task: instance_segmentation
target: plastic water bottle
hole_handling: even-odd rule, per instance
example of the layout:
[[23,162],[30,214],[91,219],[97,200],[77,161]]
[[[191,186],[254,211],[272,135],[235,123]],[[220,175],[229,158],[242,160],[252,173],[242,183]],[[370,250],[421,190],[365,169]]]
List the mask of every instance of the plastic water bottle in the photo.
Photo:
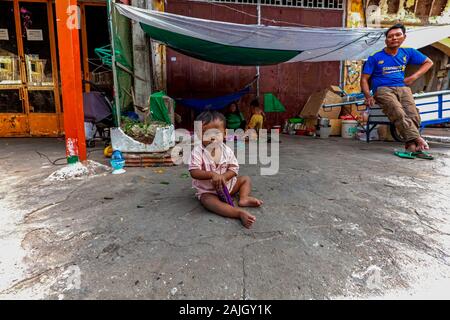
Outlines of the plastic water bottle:
[[125,172],[125,170],[123,168],[125,164],[125,159],[124,159],[122,154],[119,150],[115,150],[112,154],[110,162],[112,167],[113,167],[113,171],[112,174],[120,174]]

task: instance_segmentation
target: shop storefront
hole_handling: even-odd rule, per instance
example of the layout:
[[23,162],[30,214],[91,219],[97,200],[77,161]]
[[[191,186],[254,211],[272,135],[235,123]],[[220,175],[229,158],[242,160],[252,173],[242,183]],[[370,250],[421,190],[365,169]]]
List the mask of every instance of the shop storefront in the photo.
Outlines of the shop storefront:
[[[60,82],[58,78],[58,58],[55,23],[55,10],[54,1],[44,0],[0,0],[0,137],[37,136],[63,136],[63,108],[60,96]],[[84,79],[91,80],[94,71],[99,69],[95,61],[94,48],[108,44],[108,33],[106,19],[106,8],[104,2],[80,3],[80,33],[82,64]],[[89,85],[84,88],[89,90]]]

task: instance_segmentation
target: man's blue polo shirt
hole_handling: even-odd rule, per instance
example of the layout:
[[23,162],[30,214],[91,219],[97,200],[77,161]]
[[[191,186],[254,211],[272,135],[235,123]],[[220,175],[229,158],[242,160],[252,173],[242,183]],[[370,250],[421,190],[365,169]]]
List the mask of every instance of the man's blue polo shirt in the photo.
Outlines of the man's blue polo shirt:
[[406,65],[410,64],[421,65],[428,58],[418,50],[411,48],[399,48],[398,53],[394,56],[386,53],[384,49],[371,55],[365,63],[363,69],[363,74],[371,75],[370,82],[371,80],[371,90],[375,93],[378,87],[386,86],[395,87],[401,87],[406,86],[404,82]]

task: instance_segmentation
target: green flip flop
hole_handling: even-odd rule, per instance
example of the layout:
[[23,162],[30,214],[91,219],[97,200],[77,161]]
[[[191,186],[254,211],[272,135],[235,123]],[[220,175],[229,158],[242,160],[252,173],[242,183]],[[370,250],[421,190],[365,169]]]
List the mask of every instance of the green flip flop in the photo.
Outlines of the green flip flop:
[[394,154],[395,155],[401,158],[409,159],[413,159],[417,158],[413,155],[413,152],[399,151],[395,151]]
[[434,158],[432,155],[427,152],[423,151],[418,151],[416,152],[412,152],[412,156],[416,157],[417,158],[431,160],[435,159]]

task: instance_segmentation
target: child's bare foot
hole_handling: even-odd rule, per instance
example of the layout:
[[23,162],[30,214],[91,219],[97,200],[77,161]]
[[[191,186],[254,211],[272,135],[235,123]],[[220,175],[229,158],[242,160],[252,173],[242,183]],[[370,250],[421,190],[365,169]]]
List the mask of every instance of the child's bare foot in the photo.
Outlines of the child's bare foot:
[[263,201],[255,198],[253,197],[241,197],[238,204],[242,207],[258,207],[262,205],[263,203]]
[[240,218],[242,223],[245,228],[250,228],[255,221],[256,221],[256,217],[243,210],[241,211],[240,212]]

